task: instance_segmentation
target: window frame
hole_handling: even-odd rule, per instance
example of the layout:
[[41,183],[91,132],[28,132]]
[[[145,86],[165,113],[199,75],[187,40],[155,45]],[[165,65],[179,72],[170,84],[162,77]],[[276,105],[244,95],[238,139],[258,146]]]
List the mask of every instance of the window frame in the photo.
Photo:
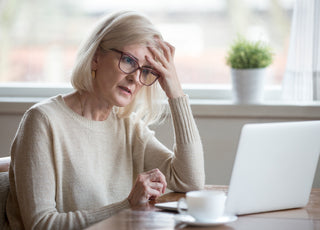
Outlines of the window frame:
[[[6,98],[7,101],[9,97],[13,99],[10,100],[22,100],[39,99],[51,97],[60,94],[66,94],[72,92],[74,90],[70,83],[0,83],[0,100]],[[196,85],[188,84],[182,84],[183,89],[185,93],[189,96],[191,100],[211,100],[224,101],[228,103],[232,102],[232,85],[216,85],[194,84]],[[268,104],[273,101],[276,102],[281,102],[281,86],[268,86],[265,90],[265,100]]]
[[[276,87],[266,89],[265,94],[266,99],[260,104],[238,104],[233,102],[231,96],[231,87],[213,87],[201,88],[195,87],[183,87],[185,93],[189,95],[191,108],[196,119],[200,118],[215,119],[229,119],[233,120],[242,119],[268,119],[301,120],[320,120],[320,101],[300,102],[288,102],[281,100],[281,89]],[[60,85],[51,85],[29,84],[26,86],[23,84],[13,86],[8,84],[4,87],[3,83],[0,87],[0,116],[22,116],[26,110],[35,104],[49,97],[59,94],[65,94],[73,91],[71,85],[64,84]]]

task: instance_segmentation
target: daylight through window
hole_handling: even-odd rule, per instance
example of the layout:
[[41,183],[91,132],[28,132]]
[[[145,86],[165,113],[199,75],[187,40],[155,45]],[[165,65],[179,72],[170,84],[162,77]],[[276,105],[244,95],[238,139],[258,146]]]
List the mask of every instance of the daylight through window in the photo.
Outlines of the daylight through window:
[[293,0],[201,0],[193,1],[189,0],[179,1],[166,0],[158,1],[145,0],[141,1],[118,0],[114,1],[86,0],[81,1],[69,0],[30,0],[26,1],[0,1],[0,83],[17,82],[69,82],[69,73],[73,64],[79,44],[94,23],[105,13],[126,9],[139,11],[147,15],[163,34],[164,38],[176,47],[176,54],[175,61],[182,84],[203,84],[226,85],[230,84],[229,68],[224,61],[229,46],[239,33],[251,39],[261,39],[270,43],[274,50],[274,61],[269,70],[268,85],[280,85],[284,74],[290,31],[293,4]]

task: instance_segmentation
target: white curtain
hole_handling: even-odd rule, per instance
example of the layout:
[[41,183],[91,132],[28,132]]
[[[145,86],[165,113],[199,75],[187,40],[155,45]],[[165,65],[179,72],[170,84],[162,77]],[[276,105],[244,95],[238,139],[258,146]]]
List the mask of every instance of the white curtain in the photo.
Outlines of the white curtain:
[[296,0],[295,3],[291,31],[290,42],[286,70],[283,82],[283,99],[298,102],[301,101],[309,101],[320,100],[320,0]]

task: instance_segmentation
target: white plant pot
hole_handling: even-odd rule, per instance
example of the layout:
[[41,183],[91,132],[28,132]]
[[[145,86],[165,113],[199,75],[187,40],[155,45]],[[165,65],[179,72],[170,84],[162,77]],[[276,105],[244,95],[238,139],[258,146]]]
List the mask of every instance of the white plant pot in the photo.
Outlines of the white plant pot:
[[264,94],[264,84],[266,72],[266,68],[257,68],[255,69],[231,69],[232,86],[233,102],[240,104],[258,104],[262,103]]

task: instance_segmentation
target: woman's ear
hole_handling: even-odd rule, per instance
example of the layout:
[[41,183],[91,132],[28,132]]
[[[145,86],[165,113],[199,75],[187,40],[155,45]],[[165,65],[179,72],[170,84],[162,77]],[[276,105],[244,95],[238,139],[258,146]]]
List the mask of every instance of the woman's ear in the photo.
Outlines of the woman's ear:
[[93,70],[97,70],[99,62],[100,56],[99,57],[99,53],[100,52],[96,51],[92,59],[91,65],[91,69]]

